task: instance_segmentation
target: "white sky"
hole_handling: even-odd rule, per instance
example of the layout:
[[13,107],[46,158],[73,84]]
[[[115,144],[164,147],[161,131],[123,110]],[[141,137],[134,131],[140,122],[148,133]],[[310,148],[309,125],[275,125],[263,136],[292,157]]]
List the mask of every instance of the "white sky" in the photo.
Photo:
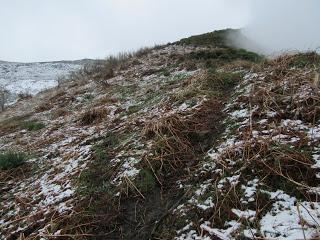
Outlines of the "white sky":
[[116,52],[136,49],[143,46],[151,46],[157,43],[165,43],[192,35],[229,27],[234,28],[242,27],[247,23],[249,12],[249,0],[0,0],[0,60],[29,62],[34,61],[46,61],[88,58],[102,58]]

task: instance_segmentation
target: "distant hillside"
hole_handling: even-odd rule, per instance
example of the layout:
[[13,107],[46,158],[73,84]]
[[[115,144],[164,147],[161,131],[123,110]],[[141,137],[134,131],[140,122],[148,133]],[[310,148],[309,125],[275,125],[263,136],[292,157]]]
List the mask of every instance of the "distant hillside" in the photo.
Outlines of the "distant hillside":
[[0,61],[0,86],[4,87],[11,92],[11,96],[10,100],[14,101],[19,93],[27,94],[31,94],[33,95],[43,90],[57,86],[57,79],[62,76],[68,75],[72,72],[77,71],[87,63],[92,60],[79,60],[77,61],[64,61],[50,62],[28,63],[21,63]]

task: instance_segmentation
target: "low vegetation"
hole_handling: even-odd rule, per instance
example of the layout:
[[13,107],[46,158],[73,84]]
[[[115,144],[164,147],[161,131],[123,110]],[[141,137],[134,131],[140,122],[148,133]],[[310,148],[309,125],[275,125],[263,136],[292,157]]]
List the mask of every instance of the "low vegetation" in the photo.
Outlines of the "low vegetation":
[[8,151],[6,152],[0,153],[0,170],[8,170],[16,168],[24,164],[28,158],[26,154],[21,152]]
[[[275,59],[267,60],[257,54],[227,47],[225,37],[234,30],[226,30],[184,39],[178,43],[142,50],[134,54],[124,54],[98,62],[93,66],[82,69],[71,82],[64,82],[53,92],[42,97],[51,104],[46,107],[45,102],[37,103],[34,114],[7,119],[0,126],[2,136],[0,144],[1,149],[22,149],[36,153],[37,170],[24,171],[22,180],[10,171],[1,171],[0,184],[2,211],[0,233],[8,239],[66,238],[75,239],[208,239],[316,239],[319,226],[319,185],[320,101],[318,85],[314,78],[319,58],[315,53],[288,55]],[[46,134],[31,133],[40,120],[46,123]],[[16,172],[20,172],[19,163],[1,169],[10,169],[17,165]]]
[[32,120],[28,121],[24,121],[21,125],[21,127],[29,131],[37,131],[41,129],[45,128],[45,124],[41,122],[39,122],[35,120]]
[[80,121],[82,125],[88,125],[99,122],[105,119],[108,115],[108,110],[103,108],[93,108],[95,109],[88,110],[83,113],[81,117]]
[[292,67],[297,68],[304,68],[309,67],[313,68],[318,69],[320,68],[320,56],[315,52],[308,52],[306,53],[290,54],[284,55],[273,61],[272,63],[277,64],[284,64],[284,66]]
[[204,63],[206,67],[216,68],[222,65],[224,65],[232,62],[236,60],[240,60],[245,61],[256,63],[262,61],[263,57],[255,53],[246,51],[247,50],[239,49],[226,48],[224,49],[218,49],[206,51],[206,50],[194,52],[192,52],[189,56],[190,59],[195,61]]
[[9,95],[9,91],[3,87],[1,85],[0,87],[0,112],[1,112],[5,110],[5,107],[7,103]]
[[[93,61],[87,64],[79,71],[74,73],[70,76],[71,80],[79,81],[79,79],[88,80],[93,80],[104,86],[109,86],[108,82],[107,80],[112,78],[116,76],[117,72],[126,69],[131,65],[136,65],[134,59],[143,57],[151,52],[152,48],[145,47],[140,49],[135,52],[123,52],[116,55],[112,55],[108,57],[104,60],[99,60]],[[157,48],[157,46],[154,47]]]
[[213,69],[210,69],[205,76],[202,83],[201,89],[204,91],[208,92],[209,94],[222,95],[231,90],[240,82],[242,78],[241,74],[237,73],[223,72],[218,72]]
[[2,134],[15,132],[15,131],[24,129],[32,132],[33,131],[37,131],[42,129],[46,127],[46,125],[42,122],[35,119],[31,120],[28,118],[30,118],[30,114],[26,114],[28,115],[23,115],[15,117],[10,118],[1,122],[0,125],[0,133],[2,133]]
[[216,31],[212,32],[194,36],[182,39],[181,40],[177,42],[177,44],[181,44],[199,46],[203,46],[222,47],[227,47],[229,46],[228,42],[228,38],[229,34],[236,32],[240,31],[239,30],[231,29],[226,29],[228,30],[224,30]]

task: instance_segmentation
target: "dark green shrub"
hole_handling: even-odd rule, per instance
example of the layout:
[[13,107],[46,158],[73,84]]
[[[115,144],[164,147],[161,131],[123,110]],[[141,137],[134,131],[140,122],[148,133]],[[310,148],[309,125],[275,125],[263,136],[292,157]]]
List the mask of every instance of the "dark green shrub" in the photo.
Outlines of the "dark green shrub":
[[183,64],[186,70],[189,71],[193,71],[198,69],[196,61],[189,59],[191,60],[188,60]]
[[0,153],[0,169],[2,170],[6,170],[15,168],[20,166],[24,164],[27,159],[27,155],[25,153],[9,151],[8,152]]
[[101,161],[105,160],[105,159],[107,155],[106,150],[107,149],[99,145],[95,145],[94,147],[93,145],[94,155],[94,156],[97,161]]

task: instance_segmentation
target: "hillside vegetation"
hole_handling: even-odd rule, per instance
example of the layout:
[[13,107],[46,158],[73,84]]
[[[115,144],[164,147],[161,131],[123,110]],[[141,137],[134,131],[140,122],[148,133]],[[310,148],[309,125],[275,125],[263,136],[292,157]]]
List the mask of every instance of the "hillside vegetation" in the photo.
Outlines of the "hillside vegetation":
[[315,71],[320,64],[320,56],[315,53],[302,53],[294,55],[286,55],[270,60],[254,53],[229,47],[225,37],[231,29],[187,38],[175,43],[140,50],[132,54],[124,54],[88,64],[58,87],[41,93],[28,100],[18,102],[0,115],[0,239],[133,239],[318,239],[320,218],[319,190],[320,148],[320,93]]

